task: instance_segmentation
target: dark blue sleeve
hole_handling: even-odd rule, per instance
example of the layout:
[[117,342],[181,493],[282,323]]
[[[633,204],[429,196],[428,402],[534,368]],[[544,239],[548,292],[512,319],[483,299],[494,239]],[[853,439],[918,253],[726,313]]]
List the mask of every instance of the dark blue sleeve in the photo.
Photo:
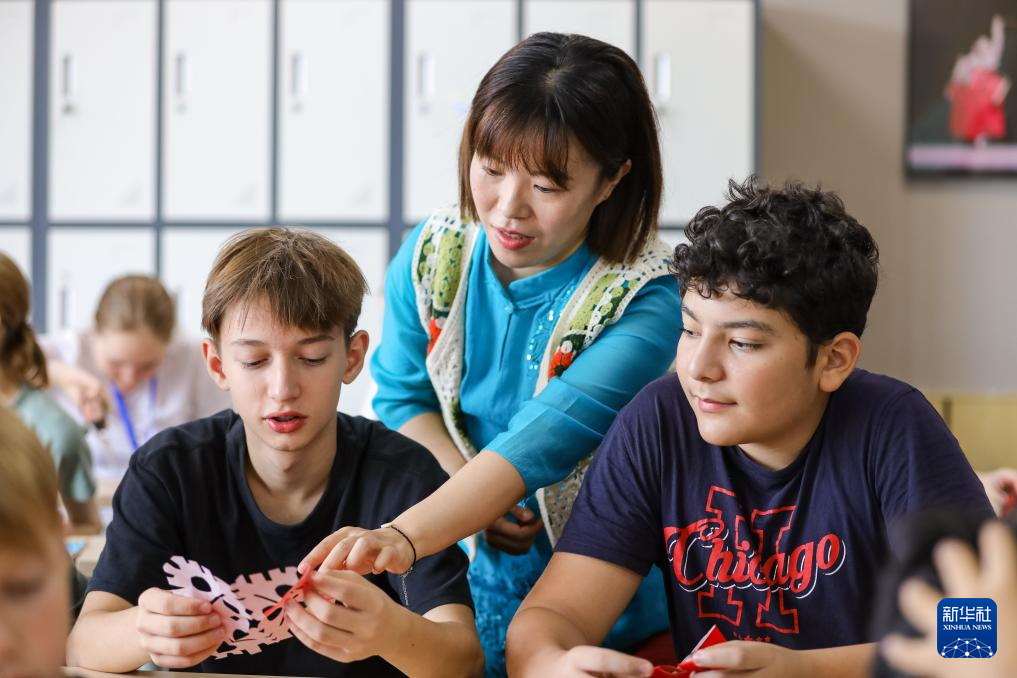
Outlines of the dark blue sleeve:
[[584,555],[625,567],[640,575],[645,575],[656,560],[663,538],[660,507],[661,495],[661,479],[659,419],[651,384],[622,409],[599,448],[584,481],[556,551]]
[[[388,448],[387,453],[376,455],[374,464],[362,478],[364,495],[372,505],[368,512],[374,517],[374,524],[362,526],[371,529],[393,520],[405,510],[426,498],[449,478],[435,459],[425,448],[395,432],[386,432],[376,444]],[[473,607],[467,576],[469,560],[462,548],[455,544],[443,550],[419,560],[405,578],[396,574],[387,574],[389,584],[406,607],[420,615],[442,605],[457,604]]]
[[147,464],[139,462],[139,456],[136,452],[131,458],[128,469],[114,496],[113,503],[113,519],[106,531],[106,542],[88,586],[88,592],[99,591],[115,594],[135,606],[141,593],[151,587],[168,588],[163,566],[172,556],[183,553],[181,532],[176,523],[175,502],[164,484]]
[[993,513],[982,485],[953,435],[937,412],[918,390],[910,389],[887,405],[873,434],[875,438],[868,470],[872,484],[876,489],[885,524],[891,531],[900,520],[919,511],[934,510],[964,510],[975,517],[990,518]]

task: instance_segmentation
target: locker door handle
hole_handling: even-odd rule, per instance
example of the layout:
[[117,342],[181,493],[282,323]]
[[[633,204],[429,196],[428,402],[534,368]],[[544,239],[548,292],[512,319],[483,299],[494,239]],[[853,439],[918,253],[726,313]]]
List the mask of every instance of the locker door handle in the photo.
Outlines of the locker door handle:
[[432,55],[426,52],[421,52],[417,58],[417,94],[422,112],[426,112],[429,110],[435,94],[435,68],[434,59]]
[[66,53],[61,58],[60,80],[61,112],[64,114],[70,114],[74,112],[75,108],[73,101],[74,87],[74,72],[75,68],[73,55]]
[[671,100],[671,58],[669,53],[658,53],[654,56],[653,89],[654,99],[660,109]]
[[177,110],[182,112],[186,110],[186,99],[189,85],[188,60],[186,54],[181,51],[176,54],[174,61],[174,91],[175,103]]
[[70,274],[66,271],[61,271],[61,283],[58,294],[59,304],[59,312],[58,317],[60,329],[68,329],[69,325],[70,305]]
[[291,108],[294,112],[299,112],[303,109],[304,101],[308,88],[308,80],[306,60],[302,51],[294,51],[290,57],[290,86]]

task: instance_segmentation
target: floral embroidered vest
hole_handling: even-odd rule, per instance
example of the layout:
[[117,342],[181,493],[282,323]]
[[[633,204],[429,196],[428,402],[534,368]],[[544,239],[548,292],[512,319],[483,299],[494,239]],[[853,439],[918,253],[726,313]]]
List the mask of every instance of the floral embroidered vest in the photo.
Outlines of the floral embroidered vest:
[[[457,204],[434,211],[425,223],[414,251],[412,275],[419,318],[428,336],[426,367],[441,406],[444,421],[451,438],[468,461],[478,452],[468,439],[460,402],[460,390],[464,350],[465,304],[468,273],[471,259],[476,252],[480,225],[461,222]],[[534,395],[539,394],[551,379],[564,373],[583,350],[593,343],[601,331],[621,317],[628,305],[646,283],[669,272],[670,248],[660,240],[648,245],[631,264],[618,264],[599,259],[579,283],[560,314],[544,351]],[[537,496],[546,531],[553,547],[560,536],[594,452],[590,452],[565,479],[539,490]]]

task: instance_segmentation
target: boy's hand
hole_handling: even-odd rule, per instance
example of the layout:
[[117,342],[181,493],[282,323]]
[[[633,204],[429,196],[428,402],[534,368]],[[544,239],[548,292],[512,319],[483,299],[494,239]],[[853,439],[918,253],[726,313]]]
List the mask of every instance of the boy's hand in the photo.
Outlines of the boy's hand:
[[735,674],[741,678],[781,678],[810,677],[814,675],[805,654],[772,643],[743,641],[728,641],[694,653],[689,659],[704,670],[694,672],[695,678],[720,678]]
[[213,654],[226,637],[226,632],[219,615],[213,612],[211,604],[206,601],[182,596],[157,588],[150,588],[139,596],[136,626],[142,647],[156,664],[165,668],[185,668],[194,666]]
[[488,544],[494,548],[512,555],[522,555],[528,551],[539,534],[543,526],[542,519],[527,508],[518,505],[511,508],[509,514],[514,518],[515,522],[510,521],[506,516],[500,517],[484,531],[484,537]]
[[382,590],[358,574],[346,571],[331,571],[322,569],[311,578],[313,586],[306,589],[302,606],[292,601],[286,604],[285,611],[293,634],[307,647],[322,655],[341,662],[352,662],[385,653],[385,643],[398,643],[402,634],[397,627],[399,606]]
[[[939,592],[921,580],[909,580],[902,585],[898,594],[901,612],[924,637],[906,638],[897,634],[887,637],[881,645],[882,652],[891,665],[911,674],[939,678],[1010,678],[1017,674],[1017,652],[1005,642],[1003,629],[1017,629],[1017,545],[1008,528],[1001,523],[991,522],[984,526],[979,535],[980,566],[972,550],[960,542],[949,540],[935,546],[933,557],[945,591]],[[937,645],[938,602],[945,597],[992,598],[997,604],[997,626],[1001,643],[995,656],[988,660],[969,662],[940,657]]]
[[576,646],[567,651],[559,653],[553,662],[539,667],[539,674],[564,678],[646,678],[653,674],[653,666],[650,661],[632,656],[613,650],[591,646]]
[[362,575],[370,573],[379,574],[385,571],[400,574],[407,571],[414,562],[414,553],[408,540],[396,530],[387,527],[374,530],[366,530],[355,527],[344,527],[321,541],[298,565],[298,571],[303,572],[308,568],[314,568],[321,564],[321,570],[350,570]]

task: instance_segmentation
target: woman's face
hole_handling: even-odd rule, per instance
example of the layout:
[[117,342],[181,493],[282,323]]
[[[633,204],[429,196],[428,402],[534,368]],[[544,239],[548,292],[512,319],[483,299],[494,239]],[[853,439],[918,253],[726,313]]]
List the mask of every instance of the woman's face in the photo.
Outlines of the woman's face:
[[96,331],[93,346],[93,357],[98,368],[122,393],[130,393],[138,386],[147,382],[155,375],[164,360],[166,351],[166,343],[148,329],[131,331],[111,330]]
[[60,538],[54,538],[43,554],[4,549],[0,550],[0,678],[58,676],[65,657],[65,648],[69,625],[70,589],[69,584],[70,563]]
[[568,186],[555,185],[549,178],[506,166],[494,159],[474,154],[469,172],[473,199],[493,254],[492,264],[503,283],[527,277],[556,266],[575,252],[586,238],[591,215],[596,206],[608,198],[617,183],[628,170],[629,163],[625,164],[615,177],[606,179],[601,176],[601,168],[578,143],[572,142],[569,147]]

